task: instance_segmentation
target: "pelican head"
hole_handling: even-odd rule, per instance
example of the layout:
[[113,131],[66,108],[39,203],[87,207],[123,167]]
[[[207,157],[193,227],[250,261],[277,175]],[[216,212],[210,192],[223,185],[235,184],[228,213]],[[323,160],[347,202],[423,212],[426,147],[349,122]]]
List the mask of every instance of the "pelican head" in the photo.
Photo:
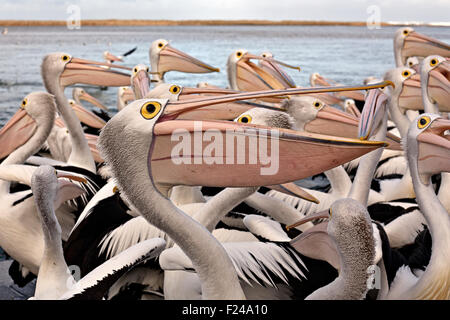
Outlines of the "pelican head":
[[150,89],[150,79],[148,74],[149,72],[149,67],[143,64],[138,64],[132,68],[131,85],[136,99],[141,99],[145,97],[149,93]]
[[445,132],[450,129],[450,121],[441,117],[437,114],[425,113],[416,118],[411,124],[405,140],[405,148],[408,155],[409,167],[419,174],[420,179],[423,184],[428,185],[431,181],[431,175],[443,172],[450,172],[450,136]]
[[117,107],[118,111],[122,110],[128,103],[134,100],[135,100],[134,92],[133,91],[130,87],[123,86],[118,88],[117,95]]
[[420,61],[418,57],[412,56],[413,57],[408,57],[406,61],[406,66],[409,68],[413,69],[417,72],[419,72],[419,67]]
[[404,113],[406,109],[413,109],[418,110],[423,108],[421,96],[420,77],[413,68],[400,67],[387,71],[384,76],[384,79],[394,82],[395,87],[386,88],[386,93],[393,102],[394,104],[399,106],[402,113]]
[[423,98],[429,101],[424,101],[426,107],[428,102],[437,106],[438,110],[426,110],[426,112],[437,111],[446,112],[450,112],[450,63],[446,58],[436,55],[432,55],[423,59],[420,65],[420,75]]
[[407,58],[412,56],[425,57],[434,54],[440,55],[446,57],[450,57],[450,45],[433,38],[414,31],[414,29],[409,27],[405,27],[397,30],[394,36],[394,47],[395,59],[397,67],[404,66]]
[[72,96],[76,103],[80,105],[81,105],[81,100],[86,101],[92,104],[101,109],[108,111],[108,108],[102,104],[99,100],[89,94],[82,88],[75,87],[72,91]]
[[[19,109],[0,131],[0,144],[2,147],[0,151],[0,158],[3,158],[8,155],[29,140],[40,127],[41,129],[48,133],[46,137],[50,132],[54,122],[56,113],[56,105],[54,96],[45,92],[34,92],[27,95],[22,101]],[[38,145],[38,149],[44,141]]]
[[91,127],[98,129],[102,128],[106,123],[105,121],[96,115],[79,104],[74,100],[70,99],[68,99],[69,104],[74,111],[77,117],[80,121],[80,122],[85,124]]
[[248,111],[242,114],[233,121],[240,123],[248,123],[259,125],[265,125],[271,127],[279,128],[292,129],[296,121],[290,115],[285,112],[260,108],[253,108]]
[[50,92],[56,92],[56,86],[65,87],[77,83],[107,86],[117,86],[128,85],[130,82],[130,75],[113,70],[113,68],[119,68],[128,70],[129,68],[112,64],[82,59],[73,57],[69,54],[65,53],[51,53],[44,57],[41,67],[41,73],[46,89]]
[[161,39],[153,41],[150,47],[149,54],[151,70],[156,75],[156,79],[159,83],[164,78],[164,74],[169,71],[176,71],[190,73],[201,73],[220,72],[220,69],[209,65],[171,46],[167,40]]

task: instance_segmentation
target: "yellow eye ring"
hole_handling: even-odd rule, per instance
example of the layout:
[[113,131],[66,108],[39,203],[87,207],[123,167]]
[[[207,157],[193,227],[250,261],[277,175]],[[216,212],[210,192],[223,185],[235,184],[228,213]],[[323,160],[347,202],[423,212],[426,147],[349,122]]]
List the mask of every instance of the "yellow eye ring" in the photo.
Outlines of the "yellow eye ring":
[[180,87],[176,85],[172,85],[169,89],[169,90],[172,94],[176,94],[180,93],[181,89]]
[[68,55],[64,55],[61,57],[62,61],[66,62],[69,61],[70,57]]
[[139,70],[135,67],[133,70],[133,72],[135,75],[138,71]]
[[240,51],[239,50],[236,54],[237,57],[241,57],[242,56],[242,52]]
[[405,76],[405,78],[409,76],[410,76],[410,72],[409,71],[404,71],[402,74],[404,78]]
[[332,215],[332,210],[330,206],[328,213],[329,213],[329,216],[331,219]]
[[417,125],[419,129],[422,129],[429,125],[429,124],[431,121],[430,117],[426,116],[423,116],[418,120]]
[[161,48],[165,45],[161,42],[159,44],[158,42],[158,47]]
[[118,192],[119,191],[117,186],[114,186],[112,191],[113,191],[114,194]]
[[409,33],[409,31],[408,30],[404,30],[403,33],[404,35],[408,35]]
[[159,113],[161,109],[161,105],[160,103],[155,101],[152,101],[145,104],[141,107],[141,114],[146,120],[152,119]]
[[21,104],[21,108],[24,108],[27,104],[27,99],[26,98],[24,99],[23,100]]
[[434,58],[430,60],[430,66],[433,67],[437,65],[438,63],[437,59]]
[[244,123],[251,123],[252,119],[249,115],[244,115],[240,117],[237,122]]
[[313,104],[315,108],[320,109],[322,107],[322,103],[318,101],[315,101],[317,102],[313,102],[315,103]]

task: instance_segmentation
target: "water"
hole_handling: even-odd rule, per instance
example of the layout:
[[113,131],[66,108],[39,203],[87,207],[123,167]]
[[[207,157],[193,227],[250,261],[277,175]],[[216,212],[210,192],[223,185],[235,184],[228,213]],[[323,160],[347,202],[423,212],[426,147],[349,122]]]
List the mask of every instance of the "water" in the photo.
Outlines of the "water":
[[[0,36],[0,126],[4,124],[17,109],[24,96],[31,92],[45,90],[42,84],[40,73],[40,63],[46,53],[61,51],[69,53],[74,56],[102,61],[102,52],[106,50],[118,55],[138,45],[138,50],[126,58],[126,65],[131,66],[140,63],[148,63],[148,50],[151,42],[160,38],[168,39],[173,46],[190,54],[210,64],[221,68],[222,72],[211,74],[187,74],[171,72],[166,75],[166,81],[188,86],[194,86],[201,81],[206,81],[219,86],[227,86],[226,63],[229,53],[242,47],[257,55],[266,50],[272,51],[277,59],[303,67],[301,72],[289,70],[290,74],[298,85],[308,85],[311,72],[318,72],[339,82],[346,84],[357,84],[369,76],[381,77],[387,69],[394,67],[393,46],[393,37],[396,27],[384,27],[379,30],[370,30],[364,27],[330,26],[157,26],[147,27],[83,27],[79,30],[69,30],[64,27],[11,27],[7,36]],[[105,91],[89,87],[87,91],[115,110],[117,89],[113,88]],[[450,28],[416,27],[416,30],[450,43]],[[67,89],[66,94],[71,96],[71,89]]]

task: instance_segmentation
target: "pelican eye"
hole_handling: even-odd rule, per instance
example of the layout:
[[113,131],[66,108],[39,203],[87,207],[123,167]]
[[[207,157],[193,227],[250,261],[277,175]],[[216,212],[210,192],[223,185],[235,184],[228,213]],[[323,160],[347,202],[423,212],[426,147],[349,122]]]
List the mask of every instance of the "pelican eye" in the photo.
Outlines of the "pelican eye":
[[330,219],[332,216],[332,211],[331,206],[328,211]]
[[161,104],[158,102],[154,101],[144,104],[141,108],[141,114],[144,118],[148,120],[153,118],[159,113],[161,109]]
[[314,107],[318,109],[322,107],[322,103],[318,101],[317,100],[314,104]]
[[27,104],[27,99],[23,99],[21,104],[21,108],[24,108]]
[[161,48],[165,45],[161,42],[159,44],[158,42],[158,47]]
[[409,33],[409,31],[407,30],[403,30],[403,35],[408,35]]
[[66,62],[67,61],[70,59],[68,55],[64,55],[61,57],[62,61]]
[[175,85],[174,85],[170,87],[169,90],[170,92],[174,94],[178,94],[181,90],[181,88],[179,86]]
[[70,105],[74,105],[74,101],[69,101],[69,103]]
[[426,116],[422,116],[418,121],[417,125],[419,129],[422,129],[426,127],[431,121],[430,117]]
[[410,76],[411,73],[408,71],[404,71],[402,74],[405,78],[409,76]]
[[238,122],[243,123],[250,123],[252,119],[249,115],[243,115],[245,116],[241,116],[238,120]]
[[237,57],[241,57],[243,55],[241,51],[238,51],[236,54]]
[[430,66],[433,67],[437,65],[438,63],[437,59],[434,58],[430,60]]
[[138,72],[138,69],[135,67],[133,70],[134,74]]
[[147,67],[146,70],[147,74],[149,71],[149,67]]
[[118,192],[119,190],[117,186],[114,186],[112,191],[113,191],[114,194]]

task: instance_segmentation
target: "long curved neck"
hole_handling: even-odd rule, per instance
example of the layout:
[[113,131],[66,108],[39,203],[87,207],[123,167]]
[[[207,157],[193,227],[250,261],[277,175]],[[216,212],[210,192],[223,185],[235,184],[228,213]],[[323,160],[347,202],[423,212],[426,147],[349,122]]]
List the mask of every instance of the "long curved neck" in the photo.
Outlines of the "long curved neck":
[[[359,201],[362,205],[367,206],[368,198],[370,190],[371,182],[375,172],[377,164],[383,152],[383,148],[380,148],[367,154],[362,157],[355,177],[350,191],[348,197],[353,199]],[[381,141],[385,140],[387,127],[387,113],[385,113],[384,118],[382,122],[376,132],[375,136],[371,137],[371,140]]]
[[[31,156],[40,150],[41,146],[44,144],[52,129],[54,120],[54,117],[50,117],[49,121],[42,124],[43,125],[38,125],[37,129],[33,136],[23,145],[10,154],[0,165],[19,164],[23,163]],[[10,181],[0,180],[0,193],[7,192],[9,191]]]
[[68,270],[64,257],[61,239],[61,228],[55,216],[53,205],[48,200],[48,202],[41,198],[49,195],[41,195],[41,197],[34,197],[41,216],[41,222],[45,245],[41,263],[39,267],[39,271],[36,284],[35,297],[38,299],[57,299],[73,285],[75,281]]
[[429,75],[422,66],[420,69],[421,88],[422,98],[425,113],[429,113],[438,114],[439,110],[436,104],[432,102],[428,94],[428,83]]
[[204,206],[201,211],[194,216],[194,219],[204,226],[211,232],[223,217],[236,206],[238,205],[248,197],[257,191],[259,187],[250,187],[246,188],[227,188],[223,190],[208,201]]
[[207,299],[246,299],[241,288],[233,265],[225,250],[207,229],[173,205],[173,203],[159,192],[153,183],[152,177],[143,172],[151,172],[151,165],[147,166],[147,161],[141,161],[149,156],[141,151],[148,141],[143,141],[136,153],[124,152],[120,155],[120,163],[129,164],[133,162],[133,166],[128,166],[123,171],[120,167],[115,168],[114,161],[110,164],[122,190],[131,202],[148,222],[166,232],[191,260],[202,283],[202,289],[203,297]]
[[90,171],[96,174],[96,168],[94,160],[80,123],[74,111],[70,106],[66,97],[65,97],[63,88],[56,82],[51,84],[48,88],[50,92],[55,95],[57,106],[60,113],[69,131],[72,145],[72,150],[69,158],[67,162],[70,165],[80,167]]
[[417,299],[450,299],[450,270],[448,263],[450,260],[450,216],[440,202],[435,193],[430,180],[427,185],[422,183],[419,176],[415,157],[408,155],[408,159],[415,192],[417,197],[416,198],[422,213],[426,219],[432,239],[432,252],[430,260],[426,270],[412,290],[410,290],[411,294]]
[[332,169],[324,172],[325,175],[329,181],[333,192],[344,196],[347,195],[351,188],[352,184],[351,180],[347,172],[346,171],[342,166],[338,166],[338,167]]
[[405,137],[409,128],[410,122],[406,115],[401,113],[398,103],[398,94],[394,94],[394,95],[389,97],[388,102],[390,117],[397,127],[401,136],[401,138]]

